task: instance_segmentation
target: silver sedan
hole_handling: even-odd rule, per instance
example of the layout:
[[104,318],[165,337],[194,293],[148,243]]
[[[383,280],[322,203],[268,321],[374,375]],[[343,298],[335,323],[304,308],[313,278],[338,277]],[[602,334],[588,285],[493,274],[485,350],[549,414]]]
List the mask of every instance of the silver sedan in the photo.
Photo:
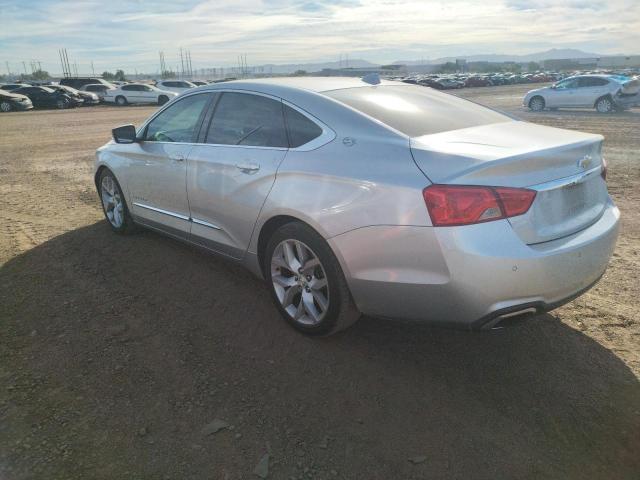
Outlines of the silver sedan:
[[551,310],[591,287],[605,271],[618,235],[619,212],[607,192],[601,136],[524,123],[476,104],[428,88],[375,79],[319,78],[309,77],[228,82],[196,88],[171,101],[136,129],[131,124],[113,130],[114,140],[97,150],[95,180],[107,221],[115,232],[128,233],[137,225],[192,243],[241,263],[266,281],[278,310],[291,325],[308,334],[330,334],[351,325],[362,314],[433,322],[470,328],[490,328],[519,315]]

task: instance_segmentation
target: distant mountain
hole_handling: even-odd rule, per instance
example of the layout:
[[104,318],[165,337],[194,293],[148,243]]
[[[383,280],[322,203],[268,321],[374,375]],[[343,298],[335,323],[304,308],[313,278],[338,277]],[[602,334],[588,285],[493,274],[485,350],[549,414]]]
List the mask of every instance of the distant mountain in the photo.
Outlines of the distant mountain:
[[342,68],[351,67],[355,68],[370,67],[374,67],[378,65],[361,59],[350,59],[347,61],[344,60],[341,62],[307,63],[295,64],[266,64],[255,67],[256,71],[261,73],[280,74],[285,74],[292,73],[298,70],[303,70],[309,73],[314,72],[318,72],[326,68]]
[[[442,64],[448,62],[455,62],[456,59],[465,59],[469,62],[474,61],[503,62],[513,61],[516,62],[528,62],[532,61],[537,62],[544,60],[559,59],[571,59],[600,57],[601,55],[568,48],[560,49],[555,48],[545,51],[522,55],[496,54],[463,55],[452,57],[441,57],[424,62],[428,64]],[[397,61],[393,64],[417,65],[423,63],[420,59],[413,61]]]

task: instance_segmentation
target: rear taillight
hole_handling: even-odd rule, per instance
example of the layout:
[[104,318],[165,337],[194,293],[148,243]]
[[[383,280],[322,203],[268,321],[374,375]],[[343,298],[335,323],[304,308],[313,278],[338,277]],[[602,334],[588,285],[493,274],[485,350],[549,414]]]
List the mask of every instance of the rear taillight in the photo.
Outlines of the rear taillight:
[[605,158],[603,157],[602,156],[601,173],[601,177],[606,181],[607,176],[607,172],[608,166]]
[[534,190],[520,188],[446,185],[431,185],[423,190],[423,196],[432,221],[434,226],[452,226],[474,224],[506,218],[524,214],[528,211],[536,195]]

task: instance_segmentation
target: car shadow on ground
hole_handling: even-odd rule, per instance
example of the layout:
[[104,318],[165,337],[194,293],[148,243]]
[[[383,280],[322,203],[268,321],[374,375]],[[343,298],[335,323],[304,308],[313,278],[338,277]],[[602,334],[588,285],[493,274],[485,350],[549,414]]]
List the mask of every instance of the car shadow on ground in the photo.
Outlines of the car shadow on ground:
[[[364,318],[348,331],[330,338],[307,338],[293,331],[279,317],[262,282],[238,266],[150,232],[124,237],[112,234],[105,224],[99,223],[63,234],[0,266],[0,476],[10,478],[248,478],[259,459],[270,451],[270,478],[349,478],[361,479],[424,478],[633,478],[640,469],[640,383],[628,367],[606,348],[548,314],[501,332],[474,333],[430,328],[426,326]],[[216,417],[234,426],[209,435],[201,429]]]

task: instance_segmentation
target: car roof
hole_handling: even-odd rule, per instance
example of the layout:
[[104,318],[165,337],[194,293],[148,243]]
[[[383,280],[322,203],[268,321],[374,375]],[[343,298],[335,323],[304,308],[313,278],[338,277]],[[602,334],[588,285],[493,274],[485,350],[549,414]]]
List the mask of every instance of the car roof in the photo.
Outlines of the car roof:
[[[201,88],[222,89],[238,87],[245,89],[257,88],[267,93],[271,90],[281,91],[282,87],[299,90],[304,90],[319,93],[340,89],[364,87],[371,87],[372,84],[365,82],[361,78],[349,77],[274,77],[276,78],[252,79],[228,81],[200,87]],[[406,85],[402,82],[381,80],[378,85]]]

